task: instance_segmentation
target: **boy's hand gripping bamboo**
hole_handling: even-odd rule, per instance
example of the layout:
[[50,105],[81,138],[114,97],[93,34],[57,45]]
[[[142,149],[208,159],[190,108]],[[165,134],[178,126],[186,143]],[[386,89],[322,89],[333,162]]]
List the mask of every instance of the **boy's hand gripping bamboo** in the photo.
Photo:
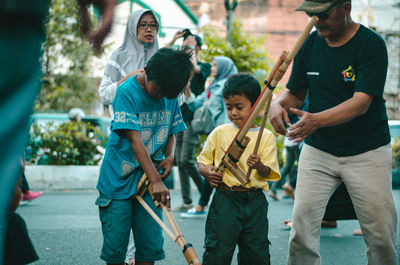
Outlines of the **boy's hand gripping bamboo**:
[[[249,130],[254,123],[258,115],[267,102],[271,101],[273,91],[287,70],[290,64],[300,49],[307,37],[318,20],[317,16],[313,16],[303,31],[290,52],[283,51],[277,63],[275,64],[273,69],[267,80],[265,81],[266,85],[260,95],[235,137],[226,151],[224,156],[218,168],[219,172],[226,168],[240,181],[243,186],[249,182],[249,177],[251,173],[251,169],[250,168],[246,175],[236,164],[239,160],[250,139],[246,135]],[[264,128],[260,127],[259,135],[253,152],[256,153],[261,139],[262,132]],[[265,115],[267,115],[269,109],[269,102],[265,111]],[[265,126],[265,121],[262,122]]]
[[172,240],[179,245],[187,261],[188,265],[201,265],[200,261],[197,256],[191,244],[187,243],[180,230],[173,215],[166,205],[159,202],[155,201],[156,207],[161,206],[168,221],[171,227],[172,231],[168,228],[152,209],[148,205],[142,198],[143,194],[148,190],[150,194],[153,199],[151,184],[149,180],[144,173],[141,179],[138,184],[137,192],[134,196],[138,201],[152,217],[161,227]]

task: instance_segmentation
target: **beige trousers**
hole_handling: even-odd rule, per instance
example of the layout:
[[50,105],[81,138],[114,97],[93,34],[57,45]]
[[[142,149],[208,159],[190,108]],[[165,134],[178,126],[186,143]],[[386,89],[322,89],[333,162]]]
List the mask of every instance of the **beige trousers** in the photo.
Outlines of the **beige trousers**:
[[295,193],[295,200],[293,214],[293,224],[290,235],[288,265],[321,265],[319,250],[321,222],[329,199],[341,182],[345,183],[353,203],[363,234],[364,240],[367,246],[368,265],[398,265],[398,259],[396,245],[396,233],[397,217],[391,187],[392,174],[391,169],[391,149],[390,144],[358,155],[345,157],[337,157],[305,144],[300,154],[297,185]]

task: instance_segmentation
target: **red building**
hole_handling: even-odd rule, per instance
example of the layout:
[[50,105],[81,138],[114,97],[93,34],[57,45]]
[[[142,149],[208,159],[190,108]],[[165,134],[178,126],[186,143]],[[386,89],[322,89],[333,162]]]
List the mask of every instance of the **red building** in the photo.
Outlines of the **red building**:
[[[296,12],[294,9],[304,0],[240,0],[235,10],[235,18],[239,18],[243,24],[245,31],[257,35],[266,34],[265,46],[268,52],[268,56],[274,61],[278,58],[283,50],[290,50],[308,21],[308,17],[302,12]],[[226,26],[225,22],[227,13],[224,4],[224,0],[210,0],[206,1],[196,0],[185,0],[184,2],[196,16],[200,17],[205,11],[210,20],[208,25],[226,32]],[[290,72],[288,70],[280,84],[285,84],[289,76]]]

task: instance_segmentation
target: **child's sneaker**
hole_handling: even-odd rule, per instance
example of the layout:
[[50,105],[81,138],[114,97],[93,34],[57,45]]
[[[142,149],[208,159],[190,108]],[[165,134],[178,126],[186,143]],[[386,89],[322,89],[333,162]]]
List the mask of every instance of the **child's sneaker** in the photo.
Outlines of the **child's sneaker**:
[[43,193],[42,191],[37,192],[27,191],[23,196],[21,200],[22,202],[27,201],[31,201],[40,197],[44,194]]
[[185,213],[182,213],[181,216],[183,218],[199,218],[206,217],[207,214],[206,213],[203,209],[203,211],[197,211],[195,207],[189,210]]

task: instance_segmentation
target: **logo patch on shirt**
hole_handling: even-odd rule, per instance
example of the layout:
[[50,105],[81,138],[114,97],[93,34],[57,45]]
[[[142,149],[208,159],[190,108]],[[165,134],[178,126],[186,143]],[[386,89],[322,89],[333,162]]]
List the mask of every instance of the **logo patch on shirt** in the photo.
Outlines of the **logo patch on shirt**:
[[341,72],[343,76],[345,82],[354,82],[355,80],[355,73],[352,67],[353,66],[349,66],[349,67]]
[[128,177],[129,175],[133,170],[134,169],[134,165],[126,161],[123,161],[121,165],[122,177],[122,179],[124,179]]

